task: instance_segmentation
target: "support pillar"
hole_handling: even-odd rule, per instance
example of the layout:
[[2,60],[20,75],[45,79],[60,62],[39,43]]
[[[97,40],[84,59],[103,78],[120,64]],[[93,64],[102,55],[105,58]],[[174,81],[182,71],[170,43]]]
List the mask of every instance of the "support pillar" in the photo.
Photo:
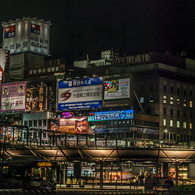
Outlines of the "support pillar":
[[168,163],[163,163],[163,176],[164,178],[168,178],[169,176],[169,172]]
[[103,162],[100,162],[100,189],[103,189]]
[[175,165],[176,167],[176,186],[178,186],[178,163],[177,161]]

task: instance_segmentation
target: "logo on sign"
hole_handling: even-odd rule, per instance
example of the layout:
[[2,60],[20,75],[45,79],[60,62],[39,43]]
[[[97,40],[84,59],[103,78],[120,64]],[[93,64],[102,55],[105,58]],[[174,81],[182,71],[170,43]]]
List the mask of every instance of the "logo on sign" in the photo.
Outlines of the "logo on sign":
[[64,91],[61,95],[61,98],[65,98],[61,100],[63,101],[67,101],[71,96],[71,94],[70,90],[68,90]]
[[12,26],[5,27],[4,34],[4,38],[10,38],[15,37],[15,26],[16,25]]
[[31,22],[31,33],[32,33],[40,35],[40,25],[32,24]]

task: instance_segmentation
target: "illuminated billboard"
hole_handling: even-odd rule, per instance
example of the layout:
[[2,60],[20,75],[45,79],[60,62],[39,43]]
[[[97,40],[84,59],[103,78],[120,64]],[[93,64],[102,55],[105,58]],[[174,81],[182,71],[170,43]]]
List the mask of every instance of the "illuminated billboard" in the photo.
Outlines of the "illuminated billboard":
[[59,132],[62,133],[71,133],[75,134],[73,133],[80,134],[88,134],[88,124],[87,117],[85,116],[81,116],[83,117],[75,117],[68,119],[60,119]]
[[101,108],[102,106],[102,77],[97,77],[95,78],[90,78],[74,80],[64,81],[60,81],[58,84],[58,110],[60,111],[67,110],[82,109]]
[[133,119],[133,110],[119,110],[117,111],[111,111],[95,112],[88,112],[88,122],[102,121],[111,120],[120,120],[129,119]]
[[[2,82],[3,78],[4,72],[7,73],[9,72],[9,53],[11,53],[7,50],[3,49],[0,48],[0,82]],[[5,82],[5,79],[4,80]]]
[[49,55],[50,34],[50,25],[46,23],[31,19],[32,18],[26,18],[25,20],[19,21],[9,24],[6,23],[3,28],[3,41],[4,49],[9,50],[10,50],[10,54],[13,54],[27,52],[32,52],[38,54],[45,55]]
[[130,96],[130,78],[126,78],[124,79],[117,79],[109,80],[109,79],[104,81],[104,100],[109,100],[125,98],[129,98]]
[[2,84],[1,87],[1,112],[12,111],[21,111],[26,109],[26,82],[22,82],[20,83],[14,83]]
[[42,87],[32,88],[27,88],[26,93],[26,112],[40,112],[48,110],[48,87],[46,86],[40,86]]

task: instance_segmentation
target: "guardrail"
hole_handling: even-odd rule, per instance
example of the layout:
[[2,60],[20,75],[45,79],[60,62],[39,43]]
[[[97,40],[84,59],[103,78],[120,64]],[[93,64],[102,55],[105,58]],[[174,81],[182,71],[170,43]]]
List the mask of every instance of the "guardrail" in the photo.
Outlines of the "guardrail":
[[139,195],[137,194],[144,195],[181,195],[186,194],[191,195],[195,195],[195,190],[189,191],[182,191],[178,190],[178,191],[171,190],[155,191],[137,190],[95,190],[61,190],[57,191],[43,190],[5,190],[1,189],[0,191],[0,195],[91,195],[89,194],[98,195],[116,195],[120,194],[127,195]]

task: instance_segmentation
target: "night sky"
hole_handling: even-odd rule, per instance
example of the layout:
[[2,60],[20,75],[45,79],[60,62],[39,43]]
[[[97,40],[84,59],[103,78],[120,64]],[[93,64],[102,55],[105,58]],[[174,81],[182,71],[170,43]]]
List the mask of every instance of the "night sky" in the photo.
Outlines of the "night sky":
[[[72,63],[73,60],[85,60],[88,53],[90,59],[99,59],[101,51],[111,49],[118,50],[121,56],[139,54],[151,52],[163,52],[168,51],[174,54],[182,51],[186,51],[188,57],[195,58],[195,1],[191,0],[181,1],[165,0],[49,0],[45,1],[41,0],[28,1],[24,0],[8,0],[4,1],[0,1],[0,22],[5,21],[13,20],[24,17],[36,17],[39,19],[50,20],[52,23],[50,41],[50,48],[51,58],[66,58],[67,62]],[[3,29],[1,26],[0,36],[3,37],[2,33]]]

